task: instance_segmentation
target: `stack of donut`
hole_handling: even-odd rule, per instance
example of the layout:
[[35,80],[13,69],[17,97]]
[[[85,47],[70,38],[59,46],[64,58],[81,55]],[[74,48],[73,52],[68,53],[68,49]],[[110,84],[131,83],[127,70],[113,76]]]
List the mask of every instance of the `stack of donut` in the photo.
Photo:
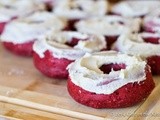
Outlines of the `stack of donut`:
[[132,106],[140,102],[149,96],[155,86],[152,75],[160,75],[160,12],[160,1],[150,1],[146,0],[140,1],[121,1],[111,6],[108,0],[20,0],[0,0],[0,26],[1,40],[5,48],[15,54],[22,56],[28,56],[33,57],[33,61],[36,68],[43,74],[48,77],[59,80],[67,79],[67,86],[69,94],[78,102],[84,105],[96,108],[119,108]]

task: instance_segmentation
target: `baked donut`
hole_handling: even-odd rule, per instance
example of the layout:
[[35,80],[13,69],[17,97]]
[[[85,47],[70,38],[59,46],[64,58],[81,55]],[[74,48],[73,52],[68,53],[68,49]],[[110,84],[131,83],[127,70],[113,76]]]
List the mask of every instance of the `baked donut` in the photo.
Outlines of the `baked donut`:
[[119,108],[128,107],[136,104],[143,100],[150,94],[153,89],[155,85],[149,68],[145,61],[143,61],[139,58],[135,56],[130,56],[126,54],[116,53],[118,52],[112,51],[106,51],[104,52],[95,53],[91,54],[87,54],[81,58],[72,63],[68,66],[69,76],[67,87],[69,93],[73,99],[82,104],[88,106],[95,108]]
[[12,20],[16,18],[26,16],[36,11],[44,10],[45,9],[44,5],[40,2],[33,0],[0,0],[0,34],[1,34],[4,28],[5,24],[6,24]]
[[160,40],[160,34],[156,33],[148,33],[144,32],[144,33],[137,34],[133,34],[129,33],[123,34],[121,35],[113,46],[113,50],[114,49],[123,53],[129,54],[132,55],[137,55],[141,57],[142,59],[146,60],[146,61],[151,68],[152,73],[155,75],[160,75],[160,43],[159,38]]
[[83,19],[96,16],[98,17],[99,16],[104,16],[108,11],[108,2],[105,0],[63,0],[62,2],[58,2],[58,3],[53,10],[53,11],[56,15],[64,18],[68,20],[68,29],[73,30],[75,30],[74,25],[76,22],[82,19]]
[[144,17],[143,27],[144,31],[151,32],[160,32],[160,9],[158,9],[154,11],[148,15]]
[[75,24],[76,30],[85,33],[93,34],[97,34],[104,35],[106,37],[107,43],[107,48],[110,49],[111,45],[116,41],[119,35],[129,30],[129,31],[136,32],[140,30],[141,19],[137,18],[133,19],[131,18],[127,18],[127,19],[123,17],[114,15],[105,15],[107,16],[100,17],[96,17],[83,20],[80,21]]
[[133,0],[135,1],[131,0],[133,1],[129,0],[125,0],[127,1],[123,1],[116,3],[118,4],[113,5],[112,9],[111,10],[113,14],[115,14],[127,17],[142,17],[148,14],[152,11],[160,7],[160,1],[156,0]]
[[60,79],[69,77],[68,76],[68,72],[66,69],[66,68],[70,63],[74,61],[78,58],[82,57],[86,52],[96,52],[105,49],[106,45],[105,39],[103,36],[82,34],[82,33],[70,31],[64,31],[58,32],[52,31],[48,33],[46,34],[48,35],[43,36],[40,40],[36,41],[33,46],[33,52],[34,50],[33,56],[35,67],[44,74],[49,77],[56,78],[60,78]]
[[1,39],[5,47],[9,50],[16,54],[24,56],[31,56],[32,54],[32,46],[35,40],[37,40],[37,38],[48,31],[52,29],[60,30],[64,28],[66,26],[66,22],[57,17],[52,13],[51,13],[43,11],[41,12],[37,12],[29,16],[22,18],[17,19],[7,24],[2,35],[1,34]]

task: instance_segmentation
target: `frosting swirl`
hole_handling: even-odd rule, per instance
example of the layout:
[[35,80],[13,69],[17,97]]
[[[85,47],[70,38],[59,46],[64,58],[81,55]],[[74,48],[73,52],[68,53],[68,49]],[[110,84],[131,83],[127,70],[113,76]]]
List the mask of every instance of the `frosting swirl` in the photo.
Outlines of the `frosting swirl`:
[[78,31],[91,34],[99,34],[107,36],[113,36],[117,35],[115,36],[122,34],[124,32],[129,31],[127,30],[131,31],[136,32],[134,31],[139,31],[140,27],[141,19],[137,18],[134,19],[130,18],[127,19],[123,17],[119,16],[112,15],[108,15],[108,16],[92,18],[79,21],[80,22],[77,22],[75,26]]
[[[145,70],[146,62],[143,61],[139,58],[135,56],[130,56],[125,54],[121,54],[114,51],[109,51],[107,52],[98,52],[100,53],[87,54],[81,58],[72,63],[68,66],[69,76],[74,84],[84,89],[85,90],[96,93],[97,94],[110,94],[112,93],[121,87],[129,83],[139,82],[144,80],[146,77]],[[110,73],[106,74],[102,73],[104,72],[100,70],[100,67],[105,64],[110,64],[112,63],[114,64],[125,63],[126,67],[125,69],[120,69],[122,70],[115,71],[112,69]]]
[[[91,35],[83,34],[78,32],[64,31],[60,32],[52,31],[50,32],[44,36],[42,36],[39,40],[35,42],[33,46],[33,50],[42,58],[44,57],[44,52],[48,50],[52,52],[54,57],[61,58],[65,58],[70,60],[74,60],[81,57],[82,56],[87,52],[94,52],[99,51],[105,48],[106,46],[105,38],[103,36]],[[76,45],[72,47],[66,44],[70,42],[75,38],[79,40],[77,44]]]
[[31,41],[37,39],[40,35],[44,34],[50,30],[52,29],[59,30],[63,29],[64,28],[66,24],[65,21],[64,21],[57,17],[52,13],[47,12],[43,11],[44,12],[37,12],[31,15],[24,18],[20,18],[13,21],[6,25],[4,31],[1,36],[1,40],[7,42],[11,42],[16,44],[17,43],[23,43]]

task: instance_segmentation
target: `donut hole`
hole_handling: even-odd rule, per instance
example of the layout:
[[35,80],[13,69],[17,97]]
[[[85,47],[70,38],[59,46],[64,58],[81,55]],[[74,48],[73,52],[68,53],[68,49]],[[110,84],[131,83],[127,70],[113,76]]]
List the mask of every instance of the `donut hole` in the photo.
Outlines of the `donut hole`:
[[125,69],[126,67],[127,66],[123,63],[117,64],[110,63],[112,64],[106,64],[102,65],[99,69],[102,71],[103,71],[104,74],[109,74],[112,70],[117,71],[122,70],[120,69]]
[[124,22],[120,21],[118,21],[119,24],[124,25]]
[[[72,47],[76,46],[81,39],[77,38],[75,38],[73,37],[71,41],[64,43],[67,45],[71,47]],[[87,39],[82,40],[85,41]]]
[[156,44],[160,44],[160,38],[157,38],[150,37],[146,38],[143,38],[144,42],[149,43]]
[[105,36],[105,37],[107,44],[107,48],[109,51],[114,43],[115,43],[119,36],[115,35],[116,36]]
[[71,38],[73,39],[69,42],[66,42],[66,46],[67,45],[71,47],[73,47],[77,45],[79,41],[79,39],[77,38]]

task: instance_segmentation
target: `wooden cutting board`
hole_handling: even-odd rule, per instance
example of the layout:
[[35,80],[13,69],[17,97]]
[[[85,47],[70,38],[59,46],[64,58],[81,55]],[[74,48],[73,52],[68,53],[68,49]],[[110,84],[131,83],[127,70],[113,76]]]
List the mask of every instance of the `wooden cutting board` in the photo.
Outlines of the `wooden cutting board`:
[[160,106],[160,77],[153,77],[156,83],[156,87],[150,96],[145,100],[139,104],[135,106],[126,108],[118,109],[95,109],[88,107],[82,105],[74,101],[69,95],[67,91],[66,84],[66,80],[51,79],[46,77],[40,73],[35,69],[31,58],[20,57],[12,54],[3,48],[0,43],[0,115],[4,117],[8,117],[10,119],[39,120],[51,120],[58,119],[63,120],[61,119],[69,120],[76,119],[74,120],[80,119],[105,120],[103,119],[126,120],[131,120],[135,119],[135,120],[139,119],[140,120],[144,118],[149,120],[153,119],[160,120],[160,109],[158,109]]

